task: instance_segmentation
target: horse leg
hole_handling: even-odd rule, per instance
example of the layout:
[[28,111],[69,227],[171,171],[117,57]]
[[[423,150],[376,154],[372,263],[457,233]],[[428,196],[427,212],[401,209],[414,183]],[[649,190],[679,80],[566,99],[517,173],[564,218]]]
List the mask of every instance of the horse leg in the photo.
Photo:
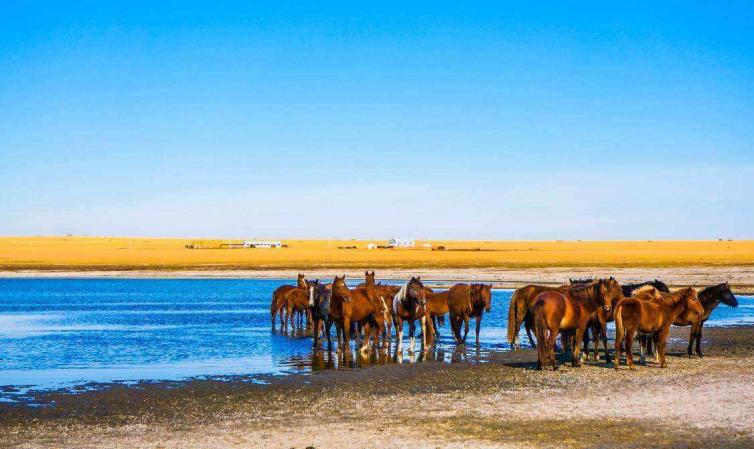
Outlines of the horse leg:
[[476,345],[479,346],[480,344],[479,337],[481,325],[482,316],[481,315],[477,317],[476,318],[476,326],[475,330],[476,338]]
[[468,315],[464,315],[463,319],[464,321],[464,330],[463,343],[465,344],[469,329],[469,319]]
[[572,351],[571,349],[572,367],[581,367],[580,352],[580,346],[584,336],[585,329],[580,327],[575,330],[575,336],[573,340]]
[[428,329],[431,327],[427,325],[427,317],[425,316],[420,317],[420,322],[422,334],[422,351],[426,351],[428,349],[427,344],[428,341],[427,336],[427,331],[431,332],[432,331]]
[[616,327],[616,332],[614,348],[614,369],[619,369],[620,363],[620,358],[622,350],[622,342],[624,338],[624,330],[620,327]]
[[395,321],[397,343],[396,350],[398,352],[402,352],[403,327],[403,321],[401,318],[396,316]]
[[318,344],[318,340],[319,334],[318,329],[319,331],[319,319],[315,319],[317,320],[313,320],[314,331],[313,334],[313,349],[317,350]]
[[609,354],[607,334],[607,321],[600,323],[600,327],[601,337],[603,343],[605,355],[606,364],[609,364],[610,359]]
[[665,368],[667,366],[666,361],[666,354],[665,354],[667,339],[669,331],[669,325],[667,329],[661,329],[658,333],[659,338],[657,344],[657,354],[659,358],[661,368]]
[[344,354],[350,353],[350,342],[351,326],[351,322],[349,317],[343,317],[343,344]]
[[414,351],[415,339],[415,333],[416,327],[415,322],[414,320],[409,318],[409,334],[410,340],[409,353],[413,353]]
[[324,328],[326,334],[328,349],[330,351],[332,350],[331,337],[331,327],[333,323],[331,319],[327,319]]
[[701,349],[701,343],[703,331],[703,328],[704,322],[700,322],[698,326],[695,338],[696,338],[696,344],[695,349],[696,353],[699,357],[703,357],[703,355]]
[[639,335],[638,339],[640,344],[640,362],[638,362],[642,365],[646,365],[646,359],[645,354],[647,347],[647,343],[650,339],[646,336]]
[[625,335],[624,345],[625,345],[627,364],[630,370],[634,370],[636,369],[633,362],[633,352],[632,348],[635,335],[635,331],[627,329]]
[[546,349],[548,352],[548,357],[550,362],[552,366],[553,371],[557,371],[558,367],[554,349],[555,344],[559,331],[557,328],[549,328],[549,335],[547,341],[547,345]]
[[[527,317],[525,317],[524,321],[524,325],[527,336],[528,339],[531,347],[534,348],[536,347],[536,342],[532,335],[533,325],[532,319],[528,318],[528,314],[527,312]],[[518,326],[519,330],[520,328],[520,323]]]

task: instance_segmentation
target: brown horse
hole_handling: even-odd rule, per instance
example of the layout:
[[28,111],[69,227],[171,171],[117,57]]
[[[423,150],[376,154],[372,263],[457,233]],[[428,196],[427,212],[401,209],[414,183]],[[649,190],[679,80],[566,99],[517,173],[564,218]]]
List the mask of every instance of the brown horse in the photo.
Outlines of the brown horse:
[[392,305],[392,316],[395,324],[397,336],[397,353],[402,352],[403,322],[409,322],[409,335],[410,339],[409,352],[413,354],[415,341],[416,321],[419,320],[422,332],[422,350],[426,351],[428,349],[427,342],[427,321],[428,315],[426,303],[426,290],[419,277],[412,277],[409,281],[400,288],[393,298]]
[[569,285],[553,286],[547,286],[530,284],[518,289],[513,292],[510,303],[509,309],[507,330],[509,346],[513,349],[520,347],[517,342],[520,329],[522,324],[524,324],[528,339],[532,347],[536,347],[535,341],[532,336],[532,332],[534,328],[533,311],[534,302],[537,296],[541,293],[549,291],[560,292],[564,291],[570,287]]
[[570,286],[562,292],[546,291],[539,294],[534,302],[534,318],[538,357],[537,368],[542,370],[549,360],[554,370],[558,368],[553,349],[557,335],[563,331],[573,331],[574,336],[571,352],[572,366],[577,367],[581,365],[579,357],[580,345],[586,326],[598,308],[610,309],[610,291],[611,284],[606,280],[600,280],[590,284]]
[[284,318],[284,313],[288,310],[285,301],[285,295],[295,288],[306,288],[307,284],[304,274],[299,273],[297,276],[297,286],[287,285],[282,285],[275,289],[272,296],[270,311],[271,322],[273,331],[275,328],[275,319],[279,314],[281,328],[283,327],[285,322],[287,322],[287,318]]
[[445,315],[448,314],[449,310],[448,305],[449,291],[438,292],[434,292],[429,289],[425,289],[425,293],[427,302],[427,309],[432,326],[431,331],[433,341],[438,334],[439,336],[438,321],[440,325],[444,324]]
[[[638,334],[653,334],[657,332],[658,354],[661,367],[666,367],[665,350],[670,326],[682,313],[689,312],[699,315],[703,314],[704,310],[698,299],[696,290],[691,287],[687,287],[671,293],[661,293],[658,298],[651,293],[641,292],[630,297],[622,300],[617,304],[615,311],[616,334],[614,360],[614,368],[618,370],[621,348],[625,346],[627,363],[630,369],[634,369],[632,348],[634,337]],[[644,344],[642,344],[641,353],[644,359]]]
[[[304,315],[306,318],[306,327],[308,328],[312,323],[311,311],[309,305],[311,293],[311,289],[319,285],[319,279],[312,281],[307,281],[307,286],[303,288],[298,287],[291,290],[285,295],[285,302],[287,310],[287,314],[291,325],[291,329],[295,329],[295,317],[297,313],[301,319]],[[302,323],[298,322],[300,328],[302,327]]]
[[[482,318],[484,312],[490,313],[491,307],[491,284],[465,284],[461,283],[453,286],[448,292],[448,309],[450,318],[450,322],[457,344],[465,344],[469,329],[469,319],[473,316],[476,320],[476,344],[479,345],[479,336]],[[462,338],[460,331],[462,322],[464,325],[464,333]]]
[[332,284],[332,294],[330,302],[330,318],[335,324],[339,343],[338,352],[342,351],[349,353],[350,343],[351,322],[363,325],[365,337],[360,351],[364,352],[368,350],[370,334],[374,336],[374,344],[377,348],[380,331],[384,326],[384,318],[387,312],[387,306],[378,296],[374,288],[361,288],[349,289],[345,282],[345,274],[341,277],[336,276]]
[[[375,289],[379,297],[391,308],[393,299],[400,289],[401,287],[376,283],[375,271],[365,271],[365,282],[358,284],[356,288],[363,287],[370,287]],[[385,339],[383,344],[386,345],[391,337],[394,322],[392,312],[387,314],[382,331]]]
[[[700,317],[691,312],[685,312],[678,316],[672,324],[676,326],[691,326],[687,351],[688,356],[692,357],[692,350],[695,344],[696,353],[699,357],[703,357],[701,350],[701,346],[702,330],[705,323],[715,308],[721,303],[725,304],[732,307],[737,307],[738,303],[736,297],[732,292],[728,283],[719,284],[707,287],[698,292],[698,299],[705,311]],[[647,353],[654,354],[655,350],[654,337],[646,341]]]

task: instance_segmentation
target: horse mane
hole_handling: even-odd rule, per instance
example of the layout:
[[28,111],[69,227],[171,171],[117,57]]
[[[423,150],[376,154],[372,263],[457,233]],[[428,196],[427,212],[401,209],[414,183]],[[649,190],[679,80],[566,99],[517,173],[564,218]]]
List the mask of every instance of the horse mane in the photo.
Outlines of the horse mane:
[[691,292],[692,288],[690,287],[687,287],[680,289],[673,292],[661,294],[661,295],[657,300],[664,305],[669,306],[674,306],[687,296]]
[[662,295],[658,289],[653,286],[649,284],[646,284],[636,289],[631,292],[631,296],[642,294],[646,294],[651,296],[656,299],[660,299]]
[[726,286],[726,283],[723,283],[719,284],[713,285],[703,288],[703,289],[699,291],[698,295],[700,296],[704,295],[705,296],[713,293],[719,290],[724,290]]
[[591,305],[595,305],[596,303],[594,296],[595,294],[595,290],[600,284],[602,280],[598,280],[587,284],[577,284],[571,285],[568,291],[570,297],[575,300],[584,304]]
[[399,303],[403,303],[405,300],[408,289],[408,284],[409,286],[410,281],[408,281],[404,284],[403,284],[393,298],[393,310],[397,310],[397,306]]

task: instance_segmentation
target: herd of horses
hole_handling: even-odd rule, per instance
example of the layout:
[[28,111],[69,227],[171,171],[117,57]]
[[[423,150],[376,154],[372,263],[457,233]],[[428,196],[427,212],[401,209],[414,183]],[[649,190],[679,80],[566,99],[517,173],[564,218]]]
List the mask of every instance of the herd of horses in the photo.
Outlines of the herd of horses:
[[[735,307],[738,303],[727,282],[698,290],[691,287],[670,291],[667,285],[657,279],[641,283],[620,285],[616,279],[578,279],[559,286],[528,285],[513,291],[508,314],[507,339],[512,349],[520,348],[518,335],[523,325],[530,343],[537,349],[537,367],[558,369],[556,356],[558,335],[563,351],[570,351],[572,367],[580,367],[583,359],[589,359],[589,347],[593,343],[592,361],[599,361],[598,344],[603,343],[606,363],[611,363],[607,337],[607,322],[615,321],[616,332],[612,363],[618,370],[621,356],[625,351],[628,368],[635,369],[632,350],[635,339],[639,341],[641,364],[646,363],[646,354],[653,354],[661,367],[666,367],[665,350],[671,325],[691,327],[687,352],[690,358],[694,344],[697,355],[701,357],[702,328],[712,312],[720,303]],[[389,349],[395,332],[396,351],[402,352],[404,322],[409,325],[409,352],[414,351],[417,322],[421,328],[421,347],[424,352],[436,341],[439,327],[447,315],[456,344],[465,344],[469,330],[469,320],[475,319],[477,345],[483,316],[491,310],[491,285],[458,283],[445,291],[437,292],[423,284],[419,277],[412,277],[401,286],[376,283],[374,271],[366,271],[364,282],[353,288],[347,286],[345,276],[336,276],[331,283],[307,280],[303,274],[298,274],[297,285],[282,285],[273,292],[270,312],[273,330],[278,319],[282,330],[309,328],[313,337],[313,348],[320,348],[320,338],[326,338],[328,350],[332,350],[331,329],[335,324],[338,352],[350,347],[351,337],[357,337],[359,352]]]

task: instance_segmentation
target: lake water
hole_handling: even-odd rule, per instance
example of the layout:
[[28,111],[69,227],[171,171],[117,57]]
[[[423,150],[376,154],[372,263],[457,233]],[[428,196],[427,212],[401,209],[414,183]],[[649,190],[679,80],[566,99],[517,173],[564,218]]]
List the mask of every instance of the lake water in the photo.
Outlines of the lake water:
[[[272,290],[282,283],[296,283],[290,280],[100,279],[0,279],[0,387],[0,400],[14,400],[30,389],[67,388],[94,382],[153,380],[176,380],[194,377],[247,375],[282,374],[337,367],[340,359],[334,355],[311,352],[311,337],[284,335],[270,331],[269,306]],[[511,290],[494,290],[492,312],[483,319],[480,353],[508,349],[506,338],[506,319]],[[708,323],[712,325],[730,325],[754,323],[754,297],[739,296],[740,306],[736,309],[720,305]],[[468,356],[455,350],[447,321],[442,330],[438,349],[430,354],[429,359],[449,361]],[[416,361],[416,356],[410,356],[405,343],[401,361]],[[472,343],[466,350],[480,357]],[[358,358],[354,357],[348,366],[359,366]],[[473,342],[473,321],[469,337]]]

